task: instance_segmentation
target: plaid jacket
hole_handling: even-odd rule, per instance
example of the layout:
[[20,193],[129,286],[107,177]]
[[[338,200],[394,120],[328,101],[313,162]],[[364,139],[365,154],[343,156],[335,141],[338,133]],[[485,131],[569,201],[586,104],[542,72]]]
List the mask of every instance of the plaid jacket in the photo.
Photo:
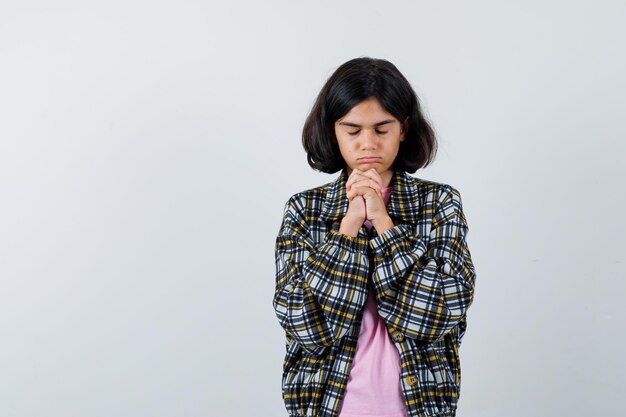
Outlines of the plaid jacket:
[[377,308],[400,355],[401,364],[400,383],[410,417],[455,416],[461,380],[459,349],[467,325],[466,314],[473,300],[475,271],[466,239],[468,229],[458,190],[449,185],[415,178],[402,171],[393,172],[391,193],[387,211],[395,226],[381,234],[362,226],[357,237],[340,234],[338,229],[348,207],[345,186],[348,174],[344,168],[336,181],[292,195],[286,203],[275,247],[276,278],[273,307],[286,336],[286,353],[283,364],[282,395],[289,416],[336,417],[343,397],[360,330],[361,317],[370,282],[375,291]]

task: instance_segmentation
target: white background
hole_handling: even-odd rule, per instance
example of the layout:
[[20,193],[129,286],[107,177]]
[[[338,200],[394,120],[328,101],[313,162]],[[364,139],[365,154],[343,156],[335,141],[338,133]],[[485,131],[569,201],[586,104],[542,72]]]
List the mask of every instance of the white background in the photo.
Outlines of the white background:
[[462,385],[458,417],[575,416],[619,415],[624,394],[625,200],[626,7],[622,1],[314,1],[122,1],[1,1],[0,8],[0,413],[1,417],[286,416],[280,390],[285,337],[271,306],[274,286],[274,242],[286,200],[295,193],[337,178],[311,170],[301,145],[301,129],[320,87],[340,64],[359,55],[391,60],[412,83],[437,133],[440,147],[435,164],[412,175],[458,187],[470,229],[468,240],[477,272],[476,293],[461,351]]

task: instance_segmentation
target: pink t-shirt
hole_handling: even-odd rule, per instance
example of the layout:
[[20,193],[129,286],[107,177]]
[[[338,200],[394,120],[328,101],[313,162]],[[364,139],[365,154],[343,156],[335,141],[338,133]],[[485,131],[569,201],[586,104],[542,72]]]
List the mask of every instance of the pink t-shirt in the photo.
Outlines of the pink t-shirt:
[[[337,417],[407,417],[408,413],[404,401],[400,379],[400,359],[398,351],[388,333],[387,329],[376,308],[375,293],[368,282],[368,295],[363,312],[361,327],[354,358],[352,364],[344,397]],[[384,187],[382,191],[385,204],[388,205],[391,187]],[[369,220],[363,223],[371,230],[372,225]]]

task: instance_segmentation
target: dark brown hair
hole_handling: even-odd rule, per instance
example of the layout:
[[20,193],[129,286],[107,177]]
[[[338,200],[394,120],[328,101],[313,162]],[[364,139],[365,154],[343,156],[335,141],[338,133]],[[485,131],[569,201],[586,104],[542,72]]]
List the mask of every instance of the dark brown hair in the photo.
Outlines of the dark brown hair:
[[345,168],[346,164],[340,152],[335,133],[335,122],[347,114],[354,106],[371,97],[377,98],[383,108],[401,122],[408,118],[408,127],[393,165],[393,169],[413,173],[420,168],[427,166],[434,160],[437,148],[437,144],[434,132],[421,110],[419,99],[408,81],[393,64],[386,60],[367,57],[359,57],[348,61],[338,67],[323,86],[304,124],[302,135],[302,142],[307,155],[307,160],[312,169],[331,174]]

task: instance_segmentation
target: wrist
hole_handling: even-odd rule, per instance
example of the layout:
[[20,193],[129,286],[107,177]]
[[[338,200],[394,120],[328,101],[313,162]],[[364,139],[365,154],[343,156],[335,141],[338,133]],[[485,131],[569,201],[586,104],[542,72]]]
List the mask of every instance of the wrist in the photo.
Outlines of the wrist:
[[339,230],[340,233],[354,237],[357,236],[360,228],[363,223],[363,221],[356,218],[351,218],[346,216],[342,219]]
[[395,225],[392,220],[389,216],[388,216],[383,217],[383,218],[372,221],[372,225],[376,230],[378,234],[381,234],[387,230],[388,230],[394,227]]

